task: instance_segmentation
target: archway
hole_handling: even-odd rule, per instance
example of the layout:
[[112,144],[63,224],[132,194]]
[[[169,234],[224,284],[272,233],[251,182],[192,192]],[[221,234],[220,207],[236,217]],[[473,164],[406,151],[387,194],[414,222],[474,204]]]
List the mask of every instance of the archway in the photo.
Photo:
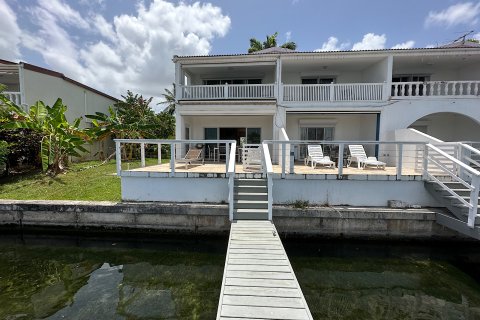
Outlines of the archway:
[[437,113],[433,113],[425,116],[417,120],[408,126],[409,127],[425,133],[438,139],[445,141],[480,141],[480,123],[476,120],[459,113],[449,112],[441,112]]

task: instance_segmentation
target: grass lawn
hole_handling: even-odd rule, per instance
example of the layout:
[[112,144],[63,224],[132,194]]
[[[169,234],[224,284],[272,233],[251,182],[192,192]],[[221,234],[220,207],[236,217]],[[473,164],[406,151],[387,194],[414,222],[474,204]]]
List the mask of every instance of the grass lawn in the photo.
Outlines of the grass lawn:
[[[91,167],[101,163],[97,161],[89,161],[91,162],[72,163],[65,174],[60,174],[55,177],[51,177],[39,172],[31,173],[0,179],[0,199],[35,200],[75,200],[98,201],[121,201],[120,178],[116,177],[116,168],[115,161],[96,167]],[[147,159],[147,164],[153,164],[157,161],[153,159]],[[130,169],[139,165],[136,163],[131,163]]]

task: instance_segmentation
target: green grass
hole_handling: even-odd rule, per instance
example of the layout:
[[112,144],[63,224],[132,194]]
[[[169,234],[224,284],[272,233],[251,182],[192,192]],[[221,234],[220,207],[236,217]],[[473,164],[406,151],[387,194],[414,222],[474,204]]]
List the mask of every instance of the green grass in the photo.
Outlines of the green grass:
[[116,170],[114,161],[98,167],[90,167],[100,163],[92,160],[92,162],[72,163],[66,173],[51,177],[41,172],[35,172],[0,180],[0,198],[7,199],[30,200],[90,200],[97,201],[101,200],[116,201],[121,201],[120,186],[120,180],[115,174]]
[[[96,167],[101,162],[95,161],[71,164],[66,173],[51,177],[41,172],[36,172],[10,177],[4,178],[0,180],[0,199],[31,200],[74,200],[97,201],[121,201],[120,178],[116,177],[116,168],[115,161]],[[139,161],[128,163],[129,168],[132,169],[139,166]],[[157,160],[151,159],[147,159],[147,164],[155,164]],[[122,168],[127,170],[127,164],[123,163]],[[168,160],[162,160],[162,162],[168,162]]]

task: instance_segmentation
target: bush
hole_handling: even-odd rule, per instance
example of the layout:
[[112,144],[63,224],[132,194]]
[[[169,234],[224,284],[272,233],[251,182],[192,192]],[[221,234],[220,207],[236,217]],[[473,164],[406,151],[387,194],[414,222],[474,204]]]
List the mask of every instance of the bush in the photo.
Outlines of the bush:
[[309,201],[307,200],[296,200],[291,204],[293,208],[300,209],[306,209],[309,205]]
[[9,147],[7,142],[5,141],[1,141],[0,139],[0,175],[3,175],[8,174],[8,165],[7,158],[8,160]]
[[6,161],[8,167],[12,169],[24,171],[27,168],[35,168],[33,169],[41,168],[41,160],[39,156],[40,148],[41,135],[33,130],[27,129],[2,129],[0,132],[0,140],[4,141],[8,144],[9,152]]

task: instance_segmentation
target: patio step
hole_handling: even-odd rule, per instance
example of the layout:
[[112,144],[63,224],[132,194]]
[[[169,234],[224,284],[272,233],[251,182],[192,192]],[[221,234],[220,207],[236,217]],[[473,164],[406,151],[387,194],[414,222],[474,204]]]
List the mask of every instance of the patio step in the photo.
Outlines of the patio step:
[[235,179],[235,186],[267,186],[267,179]]
[[234,219],[237,220],[268,220],[268,209],[234,209]]
[[238,200],[242,200],[261,201],[267,201],[268,199],[268,193],[266,192],[258,192],[254,193],[250,192],[236,192],[234,195],[234,201]]
[[244,192],[251,193],[262,193],[267,192],[267,186],[265,185],[238,185],[240,186],[235,185],[234,188],[234,192],[241,192],[246,193]]
[[235,201],[234,202],[234,208],[237,209],[268,209],[268,201],[262,200],[237,200]]

